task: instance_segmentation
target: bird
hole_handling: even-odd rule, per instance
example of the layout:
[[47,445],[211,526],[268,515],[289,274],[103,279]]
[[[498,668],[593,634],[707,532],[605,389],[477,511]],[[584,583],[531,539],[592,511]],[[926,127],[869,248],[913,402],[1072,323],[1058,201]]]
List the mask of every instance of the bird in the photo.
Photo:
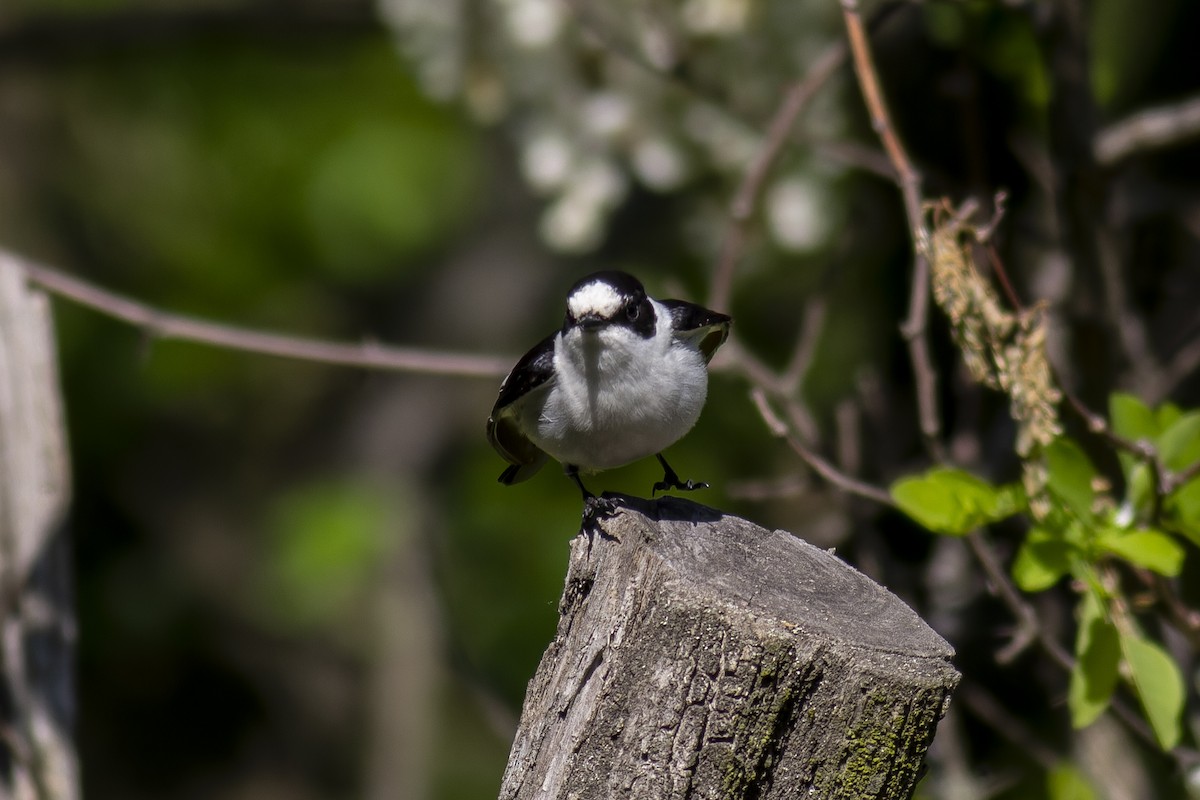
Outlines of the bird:
[[582,494],[586,508],[614,509],[611,499],[600,499],[587,489],[580,476],[614,468],[654,455],[664,469],[664,478],[653,485],[652,494],[673,489],[687,491],[709,487],[707,483],[681,480],[661,452],[689,432],[698,419],[707,396],[707,365],[728,336],[732,317],[686,301],[650,297],[639,280],[625,271],[605,270],[581,278],[568,292],[563,327],[545,337],[520,359],[502,383],[486,427],[488,441],[509,464],[497,480],[508,486],[531,478],[550,457],[558,461]]

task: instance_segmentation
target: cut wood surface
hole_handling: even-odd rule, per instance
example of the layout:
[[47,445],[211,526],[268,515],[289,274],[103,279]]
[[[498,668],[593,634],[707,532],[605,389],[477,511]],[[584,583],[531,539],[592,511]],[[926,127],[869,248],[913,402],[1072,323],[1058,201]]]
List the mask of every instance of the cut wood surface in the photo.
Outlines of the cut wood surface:
[[959,677],[950,662],[954,650],[899,599],[836,557],[784,531],[769,531],[743,519],[673,497],[648,502],[625,497],[626,509],[573,540],[558,629],[530,684],[501,790],[500,799],[555,798],[566,800],[701,798],[807,798],[906,798],[912,795],[927,748]]

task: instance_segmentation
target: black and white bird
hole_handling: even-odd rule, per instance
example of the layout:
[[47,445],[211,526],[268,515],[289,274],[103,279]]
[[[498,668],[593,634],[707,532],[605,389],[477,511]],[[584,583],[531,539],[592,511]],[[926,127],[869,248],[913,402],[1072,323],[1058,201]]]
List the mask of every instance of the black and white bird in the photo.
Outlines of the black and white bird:
[[580,489],[589,508],[599,500],[583,485],[580,475],[618,467],[654,454],[665,473],[653,490],[706,488],[707,484],[681,480],[662,455],[663,450],[683,437],[696,424],[707,395],[707,364],[728,335],[731,317],[686,301],[649,298],[638,279],[621,271],[602,271],[583,278],[568,293],[565,323],[522,357],[504,381],[487,423],[487,439],[510,465],[498,479],[507,486],[530,478],[550,456],[557,460]]

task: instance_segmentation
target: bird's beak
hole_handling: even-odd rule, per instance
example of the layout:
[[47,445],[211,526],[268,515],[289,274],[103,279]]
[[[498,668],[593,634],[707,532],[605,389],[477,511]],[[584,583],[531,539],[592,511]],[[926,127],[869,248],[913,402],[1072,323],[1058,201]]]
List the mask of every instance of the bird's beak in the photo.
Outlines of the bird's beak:
[[609,321],[598,314],[590,313],[582,316],[577,320],[577,325],[586,332],[596,331],[605,325]]

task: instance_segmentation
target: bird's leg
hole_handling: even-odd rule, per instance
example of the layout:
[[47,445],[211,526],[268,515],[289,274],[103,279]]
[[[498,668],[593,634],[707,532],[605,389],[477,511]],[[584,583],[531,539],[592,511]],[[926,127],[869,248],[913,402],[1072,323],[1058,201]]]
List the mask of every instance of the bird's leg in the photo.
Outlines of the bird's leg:
[[584,503],[584,519],[593,521],[613,516],[619,508],[619,503],[616,499],[598,497],[586,488],[579,475],[577,466],[568,464],[564,466],[565,473],[580,489]]
[[693,480],[681,481],[677,474],[667,462],[662,454],[658,453],[656,457],[664,469],[664,475],[663,480],[654,484],[652,491],[652,496],[659,491],[666,491],[672,489],[690,491],[698,489],[709,488],[709,484],[702,482],[694,482]]
[[564,466],[564,471],[567,477],[573,481],[580,490],[585,503],[596,499],[596,496],[586,488],[581,479],[578,472],[578,466],[568,464]]

